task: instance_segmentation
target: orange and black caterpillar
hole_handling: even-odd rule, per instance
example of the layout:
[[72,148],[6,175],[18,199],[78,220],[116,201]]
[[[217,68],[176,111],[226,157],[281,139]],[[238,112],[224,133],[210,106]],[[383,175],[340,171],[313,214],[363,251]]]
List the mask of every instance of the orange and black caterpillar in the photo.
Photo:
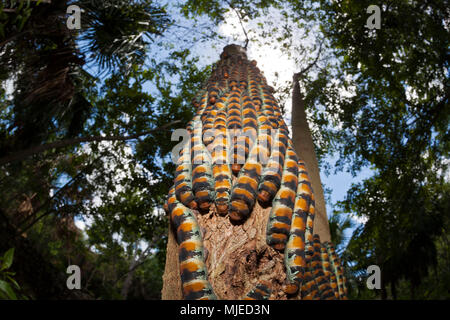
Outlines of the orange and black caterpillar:
[[175,178],[174,182],[175,186],[175,193],[178,200],[186,206],[192,209],[196,209],[197,205],[194,195],[192,191],[192,183],[191,179],[192,175],[190,152],[188,148],[183,148],[180,153],[175,174]]
[[209,152],[202,142],[202,130],[201,121],[193,121],[193,126],[194,126],[191,139],[191,150],[192,172],[192,189],[195,196],[195,200],[200,211],[205,212],[209,209],[210,205],[214,198],[213,183],[211,164],[212,160]]
[[298,181],[298,168],[297,164],[298,160],[296,155],[291,145],[289,145],[284,163],[283,173],[280,187],[273,201],[268,223],[267,228],[267,243],[278,250],[284,250],[291,228],[291,219],[294,208],[297,191]]
[[340,299],[346,299],[347,294],[346,281],[343,268],[338,258],[333,244],[329,242],[325,242],[325,246],[327,250],[329,258],[330,256],[332,273],[336,276],[337,283],[338,293]]
[[320,299],[325,300],[335,299],[336,298],[333,290],[331,286],[330,280],[325,274],[323,270],[323,264],[321,254],[321,248],[320,237],[316,233],[313,237],[313,246],[314,250],[311,259],[311,267],[313,271],[313,276],[317,285],[320,297]]
[[289,238],[285,252],[285,262],[287,277],[287,283],[284,291],[289,294],[296,294],[302,283],[307,266],[305,254],[305,236],[307,219],[312,201],[312,191],[306,183],[310,181],[309,180],[306,172],[303,168],[304,163],[299,161],[298,165],[299,169],[298,174],[298,188],[295,201]]
[[215,197],[215,203],[217,211],[220,215],[226,215],[228,212],[228,208],[230,199],[232,180],[232,175],[230,166],[228,162],[229,156],[229,139],[226,127],[226,108],[225,104],[219,102],[215,104],[218,109],[214,123],[214,131],[213,133],[215,137],[213,142],[210,146],[209,150],[211,150],[213,170]]
[[266,167],[264,169],[258,191],[258,201],[263,208],[270,206],[275,195],[281,184],[286,151],[287,151],[288,137],[284,132],[276,129],[273,141],[273,146],[271,154]]
[[204,260],[202,238],[196,218],[192,211],[177,200],[175,194],[175,188],[170,189],[166,208],[177,234],[177,241],[179,245],[179,253],[180,270],[183,294],[186,299],[215,299],[216,297],[207,278],[207,271]]
[[338,283],[337,282],[336,275],[333,271],[331,265],[331,261],[328,252],[327,247],[325,243],[321,243],[321,255],[322,265],[325,277],[326,277],[330,284],[330,286],[336,299],[339,299]]

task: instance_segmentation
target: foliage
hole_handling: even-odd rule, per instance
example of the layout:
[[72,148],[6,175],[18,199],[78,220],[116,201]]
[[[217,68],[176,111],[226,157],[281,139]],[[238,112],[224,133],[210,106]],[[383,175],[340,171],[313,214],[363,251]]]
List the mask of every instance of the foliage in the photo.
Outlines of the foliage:
[[11,269],[13,263],[14,253],[14,247],[4,253],[3,257],[0,257],[0,299],[16,300],[19,299],[27,299],[27,297],[19,292],[21,291],[21,288],[14,278],[15,274]]
[[[380,30],[369,30],[365,26],[368,15],[364,14],[371,1],[321,1],[323,12],[322,26],[324,33],[335,49],[339,63],[337,68],[324,71],[313,86],[320,85],[323,89],[320,94],[308,97],[309,104],[318,103],[321,107],[315,113],[315,118],[340,155],[338,167],[343,168],[346,163],[355,175],[364,166],[370,165],[376,172],[374,176],[352,187],[341,205],[345,212],[352,212],[367,219],[367,223],[355,232],[346,251],[355,271],[362,272],[369,264],[378,264],[382,271],[384,285],[390,284],[391,288],[404,278],[410,285],[410,297],[415,297],[423,279],[428,279],[431,269],[437,266],[437,240],[447,232],[442,228],[443,222],[448,216],[448,192],[447,163],[449,148],[449,126],[448,91],[446,87],[448,79],[448,12],[444,1],[424,2],[396,1],[382,7],[382,25]],[[325,123],[324,119],[333,119],[332,125]],[[347,95],[338,94],[346,89]]]

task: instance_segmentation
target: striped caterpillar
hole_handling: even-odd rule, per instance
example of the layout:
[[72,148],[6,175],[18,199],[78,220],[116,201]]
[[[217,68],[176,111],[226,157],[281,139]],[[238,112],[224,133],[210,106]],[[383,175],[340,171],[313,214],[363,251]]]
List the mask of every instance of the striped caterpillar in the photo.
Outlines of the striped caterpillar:
[[272,209],[269,217],[269,221],[267,227],[267,243],[278,250],[284,250],[291,228],[291,219],[294,208],[298,182],[298,174],[297,157],[291,145],[289,146],[286,155],[280,189],[278,191],[272,204]]
[[177,200],[175,194],[175,187],[169,191],[169,196],[166,207],[177,235],[177,239],[179,246],[179,251],[178,251],[183,294],[186,299],[198,299],[207,300],[216,298],[211,286],[207,278],[207,272],[204,259],[202,239],[195,216],[192,211]]

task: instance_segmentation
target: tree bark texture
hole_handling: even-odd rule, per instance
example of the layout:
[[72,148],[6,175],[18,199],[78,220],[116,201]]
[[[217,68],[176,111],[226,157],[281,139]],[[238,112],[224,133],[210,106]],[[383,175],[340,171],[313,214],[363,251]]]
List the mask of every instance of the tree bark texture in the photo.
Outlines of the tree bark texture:
[[327,217],[324,193],[320,177],[318,162],[310,129],[307,121],[303,96],[300,90],[299,80],[294,75],[292,101],[292,115],[291,119],[292,129],[292,138],[295,150],[300,158],[305,162],[312,185],[315,197],[316,215],[314,223],[314,233],[320,236],[321,241],[331,241],[328,219]]

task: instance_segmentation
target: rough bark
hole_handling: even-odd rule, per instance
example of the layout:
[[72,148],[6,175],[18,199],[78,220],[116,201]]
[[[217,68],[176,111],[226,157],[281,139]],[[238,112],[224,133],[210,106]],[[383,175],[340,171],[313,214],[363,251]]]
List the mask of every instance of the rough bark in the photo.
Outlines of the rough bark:
[[[242,225],[233,225],[228,217],[219,216],[213,208],[208,214],[202,215],[196,212],[196,217],[201,227],[206,255],[206,263],[208,270],[208,277],[218,298],[226,300],[233,299],[240,299],[255,286],[258,281],[265,280],[271,284],[272,294],[270,299],[287,299],[282,289],[282,285],[285,279],[285,272],[282,253],[278,252],[266,244],[266,235],[267,219],[271,208],[262,209],[257,203],[251,215]],[[178,247],[172,227],[170,226],[165,269],[163,280],[162,299],[167,300],[182,299],[181,283],[178,256]]]
[[294,148],[299,158],[305,161],[309,176],[311,180],[315,198],[315,202],[316,214],[314,224],[314,233],[319,235],[322,242],[331,241],[329,226],[326,211],[325,200],[320,175],[317,157],[315,152],[314,145],[306,116],[304,99],[301,92],[298,77],[294,75],[292,102],[292,115],[291,119],[292,129],[292,139],[294,146]]

